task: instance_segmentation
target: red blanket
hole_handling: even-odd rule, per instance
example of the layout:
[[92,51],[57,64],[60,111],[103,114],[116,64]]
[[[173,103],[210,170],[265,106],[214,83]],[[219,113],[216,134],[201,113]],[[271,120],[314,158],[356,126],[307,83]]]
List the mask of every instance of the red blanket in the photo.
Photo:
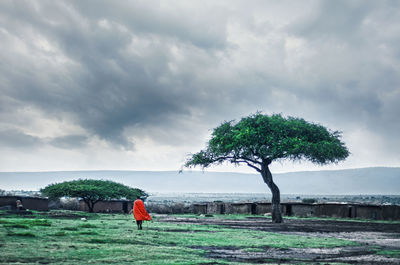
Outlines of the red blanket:
[[143,201],[139,199],[137,199],[134,203],[133,210],[133,214],[135,219],[139,221],[140,220],[144,220],[149,221],[152,219],[151,217],[147,212],[144,205]]

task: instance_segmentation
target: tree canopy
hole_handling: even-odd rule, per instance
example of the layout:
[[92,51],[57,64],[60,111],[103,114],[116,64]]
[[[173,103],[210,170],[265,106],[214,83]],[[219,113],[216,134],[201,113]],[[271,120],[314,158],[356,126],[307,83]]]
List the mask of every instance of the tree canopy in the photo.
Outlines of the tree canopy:
[[273,197],[273,204],[276,203],[275,207],[279,207],[275,213],[277,222],[281,222],[279,190],[274,183],[268,167],[272,162],[286,159],[293,160],[300,160],[304,159],[319,164],[336,163],[344,159],[349,155],[349,151],[341,140],[341,132],[337,131],[331,131],[323,126],[315,123],[308,122],[301,118],[289,117],[283,117],[281,114],[267,115],[258,113],[242,118],[239,122],[229,121],[223,123],[213,130],[211,139],[210,139],[206,148],[195,154],[191,155],[185,164],[186,167],[199,166],[205,168],[213,164],[222,163],[226,161],[236,164],[243,163],[254,169],[260,173],[266,183],[271,189]]
[[264,159],[268,164],[274,161],[284,159],[298,160],[302,159],[306,159],[318,164],[326,164],[332,162],[336,163],[346,158],[349,154],[348,150],[340,139],[342,134],[338,131],[330,131],[321,125],[308,122],[303,119],[291,117],[285,118],[278,114],[269,116],[258,113],[244,118],[237,123],[233,121],[225,122],[213,130],[212,137],[208,144],[207,148],[194,155],[186,162],[186,166],[194,166],[199,165],[205,167],[215,163],[227,161],[234,163],[249,163],[255,165],[260,164]]
[[52,199],[55,199],[63,197],[74,197],[81,198],[88,206],[90,212],[92,212],[95,204],[100,201],[115,199],[135,199],[139,196],[145,198],[148,196],[144,191],[136,188],[132,188],[122,184],[107,180],[80,179],[78,180],[68,181],[49,185],[40,190],[42,194]]

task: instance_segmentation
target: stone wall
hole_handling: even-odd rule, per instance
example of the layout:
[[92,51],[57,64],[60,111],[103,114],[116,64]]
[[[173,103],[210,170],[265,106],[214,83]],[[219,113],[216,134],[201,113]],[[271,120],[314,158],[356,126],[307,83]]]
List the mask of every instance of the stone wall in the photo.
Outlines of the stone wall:
[[[309,217],[313,216],[320,217],[355,218],[378,220],[400,220],[400,205],[373,205],[332,203],[318,204],[297,203],[293,203],[282,203],[281,208],[283,216],[290,216]],[[271,203],[266,202],[244,203],[227,203],[218,201],[218,202],[188,204],[180,203],[146,203],[146,207],[149,212],[167,214],[185,214],[189,213],[200,214],[255,214],[259,215],[270,214],[272,208]],[[20,199],[25,209],[34,210],[47,211],[49,203],[48,199],[35,197],[13,196],[0,196],[0,208],[12,210],[16,210],[16,201]],[[116,200],[114,201],[102,201],[95,204],[94,212],[123,212],[127,213],[133,208],[133,201],[123,200]],[[79,203],[79,210],[88,211],[87,205],[81,200]]]
[[347,218],[353,218],[357,217],[357,206],[350,204],[316,204],[315,207],[315,216],[322,217]]
[[256,204],[255,213],[256,214],[261,215],[265,214],[273,212],[272,211],[272,207],[271,203],[254,203]]
[[4,208],[8,208],[11,210],[15,210],[16,208],[16,200],[20,200],[22,204],[24,209],[33,210],[43,211],[47,211],[48,209],[48,199],[44,198],[35,197],[13,196],[0,196],[0,207]]
[[400,206],[390,205],[383,205],[379,206],[373,205],[358,205],[356,209],[356,213],[358,218],[368,219],[381,220],[400,220]]
[[[146,203],[145,205],[148,212],[163,214],[184,214],[193,213],[200,210],[195,210],[195,205],[193,204],[177,203],[156,203],[150,202],[152,203]],[[199,213],[206,213],[206,210],[202,210],[204,211]],[[203,206],[207,208],[207,205]]]
[[209,214],[225,214],[226,212],[226,205],[228,204],[221,202],[213,202],[211,203],[207,203],[206,213]]
[[[93,210],[93,212],[114,213],[128,213],[133,207],[133,201],[123,200],[115,200],[111,201],[100,201],[95,204]],[[82,200],[79,201],[80,210],[83,211],[89,211],[89,209],[86,203]]]
[[394,205],[383,205],[382,208],[382,216],[384,220],[400,220],[400,206]]
[[290,214],[286,214],[284,215],[292,216],[307,217],[314,216],[315,214],[316,207],[314,205],[310,204],[301,203],[297,203],[295,204],[286,204],[285,207],[287,208],[291,207],[291,210],[287,209],[289,210],[286,212],[290,212]]
[[205,203],[203,204],[194,204],[193,207],[193,213],[196,214],[207,214],[207,206],[209,206]]
[[225,213],[228,214],[252,214],[252,208],[253,204],[251,203],[226,203],[225,206]]
[[[394,205],[387,205],[379,206],[373,205],[351,204],[334,203],[316,204],[300,203],[294,202],[292,203],[282,203],[281,206],[282,215],[287,216],[312,217],[312,216],[319,217],[350,218],[355,218],[381,220],[400,220],[400,206]],[[246,203],[235,203],[211,202],[209,203],[195,203],[190,206],[170,208],[172,207],[161,203],[162,204],[155,204],[151,207],[149,207],[149,212],[160,213],[179,213],[210,214],[255,214],[259,215],[270,214],[272,210],[272,206],[271,203],[264,202]]]

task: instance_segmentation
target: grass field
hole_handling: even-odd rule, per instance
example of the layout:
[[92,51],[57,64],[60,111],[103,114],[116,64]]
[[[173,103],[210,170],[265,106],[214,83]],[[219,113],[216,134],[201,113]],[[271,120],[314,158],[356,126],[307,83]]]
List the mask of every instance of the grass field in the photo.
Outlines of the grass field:
[[[400,226],[400,221],[382,220],[363,219],[357,218],[346,218],[324,217],[308,217],[288,216],[284,216],[284,219],[288,219],[309,220],[335,221],[348,222],[372,223],[393,224],[399,224]],[[258,215],[252,214],[253,215],[239,214],[216,214],[212,215],[213,218],[230,219],[239,219],[260,218],[271,218],[271,216]],[[173,216],[180,217],[190,217],[197,218],[200,216],[197,214],[176,214]]]
[[[357,245],[355,242],[341,239],[322,237],[310,237],[241,229],[233,229],[214,225],[180,224],[161,222],[156,218],[151,222],[146,222],[142,230],[137,230],[131,215],[117,214],[91,214],[80,212],[58,211],[51,211],[46,213],[34,212],[33,215],[23,216],[11,215],[0,211],[0,264],[22,263],[57,264],[102,264],[106,263],[129,264],[235,264],[235,262],[208,257],[206,249],[220,247],[238,249],[249,253],[260,251],[267,248],[328,248]],[[88,221],[80,220],[84,216]],[[398,252],[390,254],[398,255]]]

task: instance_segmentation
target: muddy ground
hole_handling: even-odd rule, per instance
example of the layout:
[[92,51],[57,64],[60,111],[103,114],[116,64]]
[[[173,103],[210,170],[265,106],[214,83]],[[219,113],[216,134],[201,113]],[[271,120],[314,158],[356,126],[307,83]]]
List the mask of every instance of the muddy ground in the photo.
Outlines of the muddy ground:
[[334,237],[358,242],[359,246],[355,246],[331,248],[289,248],[285,249],[271,248],[266,248],[262,251],[258,252],[247,252],[241,249],[229,247],[205,248],[209,257],[248,263],[275,263],[296,264],[300,263],[315,264],[328,264],[332,263],[349,264],[400,264],[400,258],[381,255],[376,254],[377,249],[382,250],[395,250],[400,251],[400,224],[341,221],[297,219],[285,219],[284,223],[280,224],[273,224],[270,219],[259,217],[250,217],[246,219],[223,219],[210,217],[196,218],[188,218],[164,215],[160,215],[157,219],[164,222],[179,223],[185,223],[215,225],[219,225],[235,229],[248,229],[305,236],[320,237]]

